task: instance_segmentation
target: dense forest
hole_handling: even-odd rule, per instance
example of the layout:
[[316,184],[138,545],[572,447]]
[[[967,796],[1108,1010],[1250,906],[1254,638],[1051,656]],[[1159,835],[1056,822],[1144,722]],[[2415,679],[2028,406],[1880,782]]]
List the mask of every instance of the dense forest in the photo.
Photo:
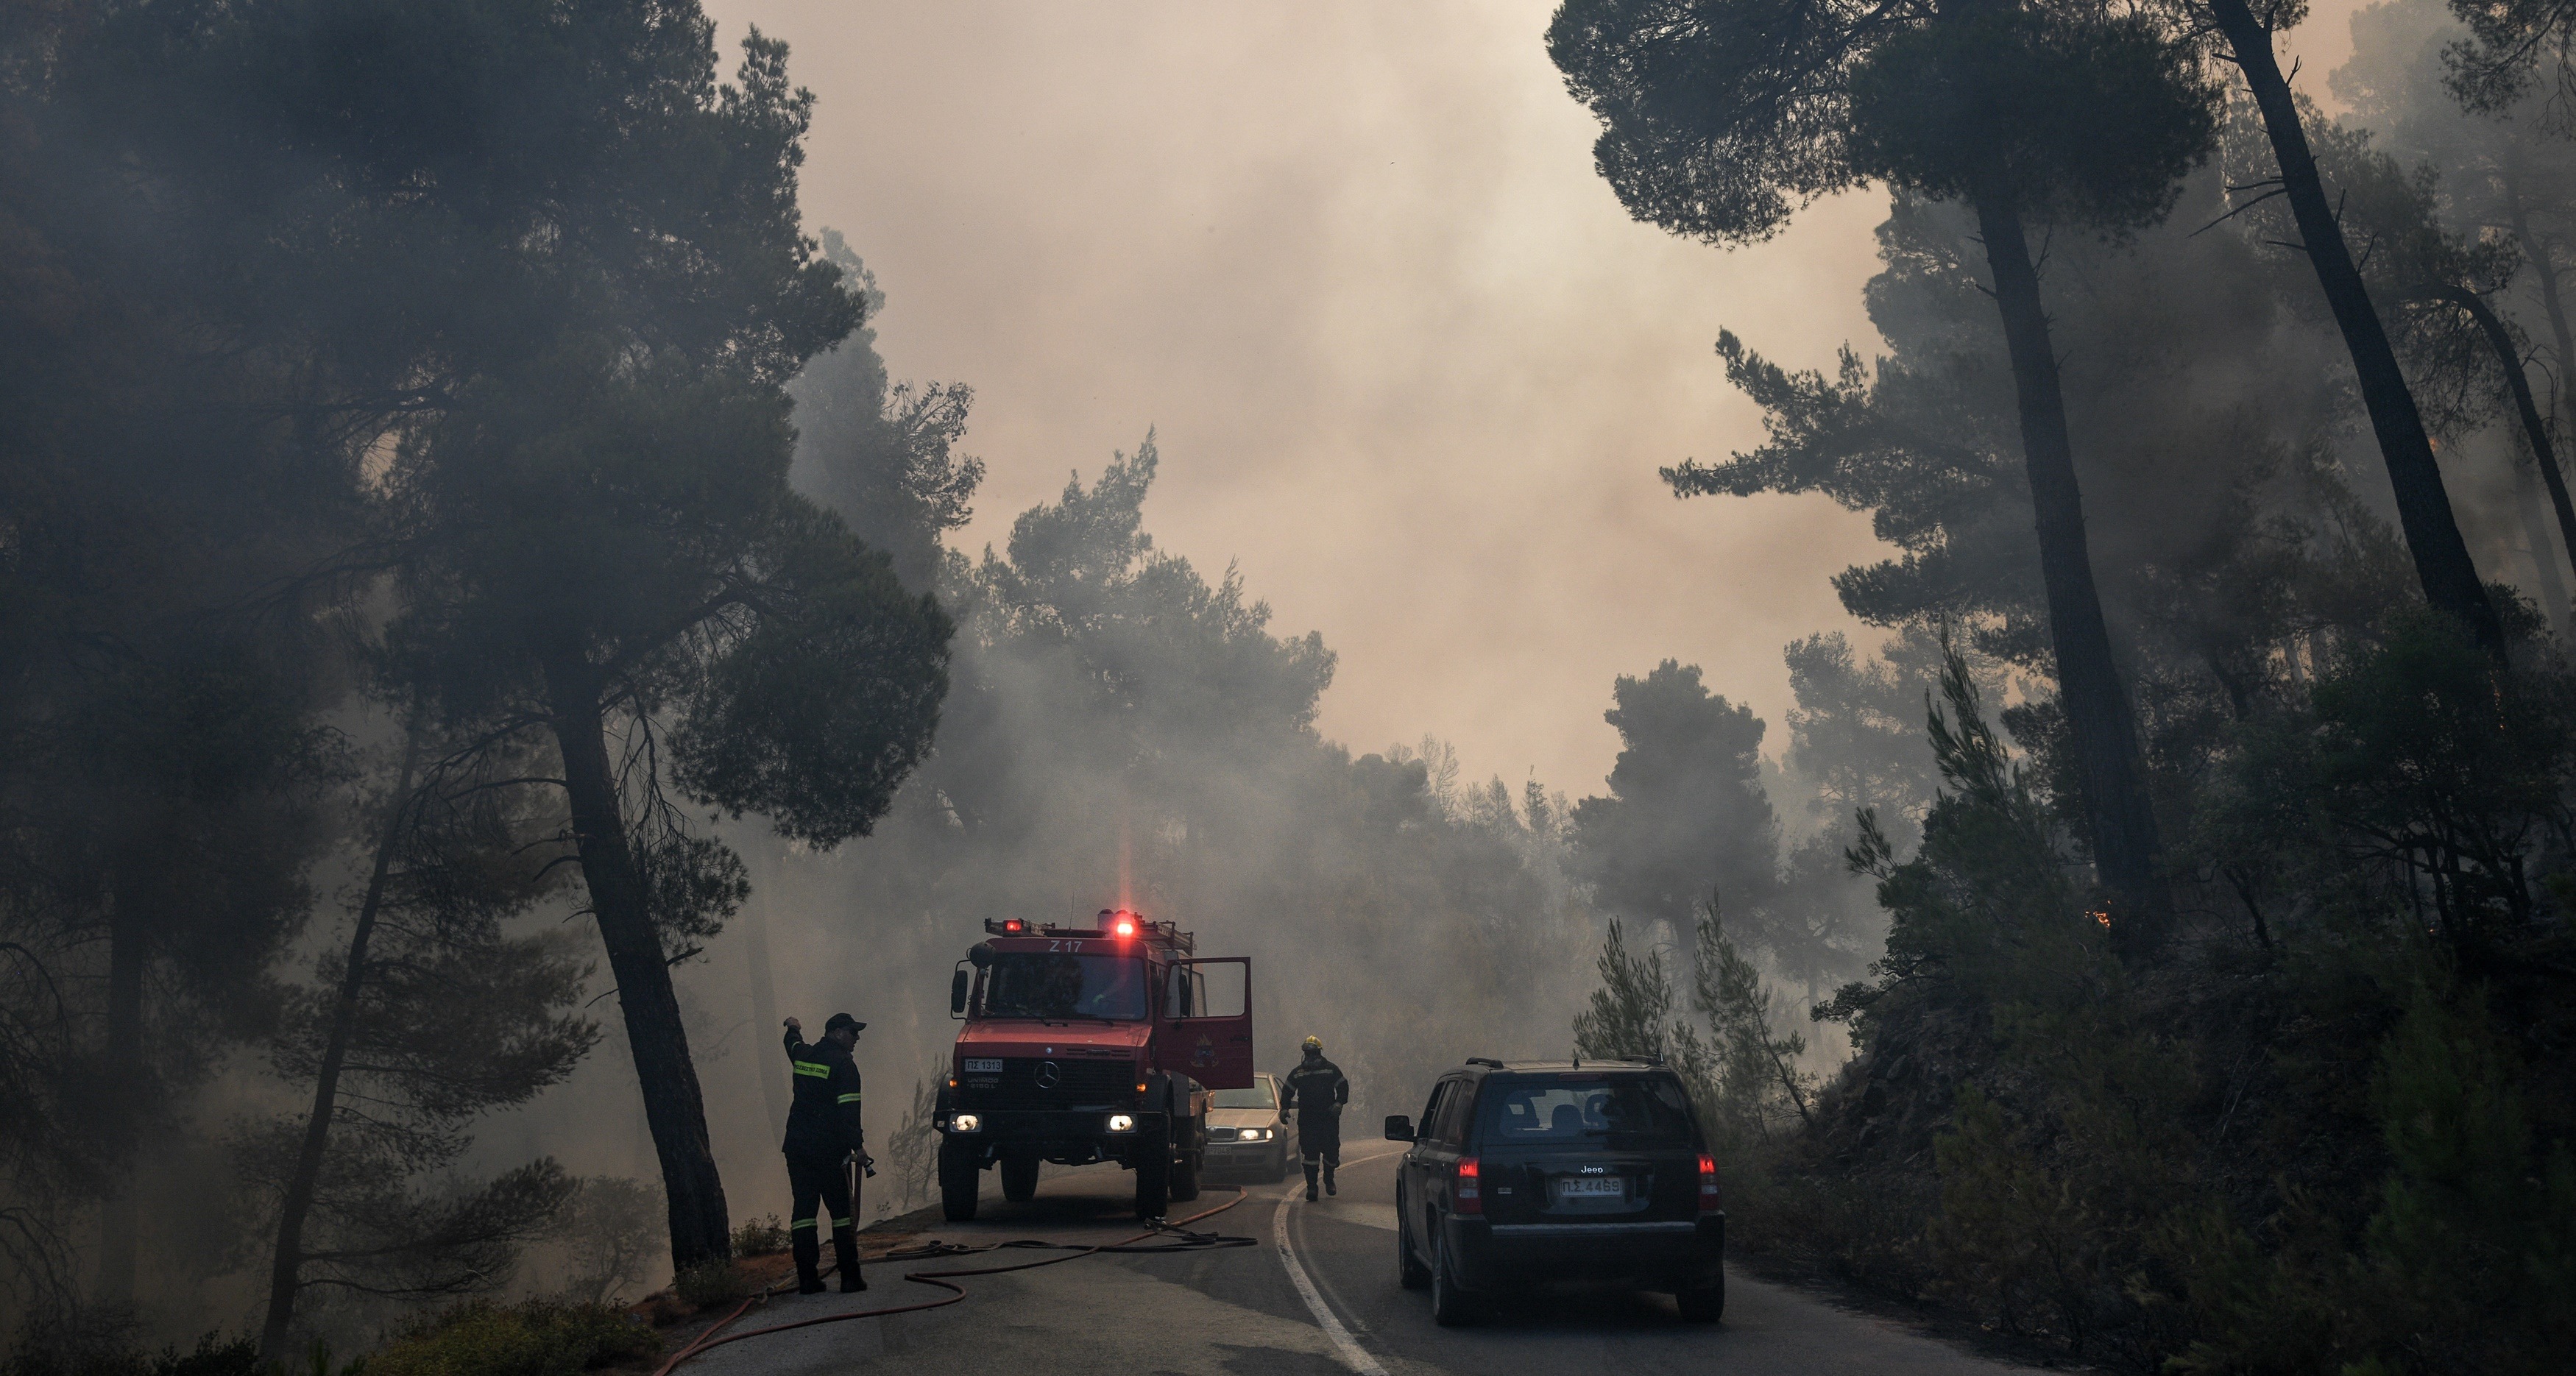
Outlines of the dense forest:
[[0,1103],[0,1303],[11,1376],[214,1376],[379,1347],[382,1367],[451,1326],[533,1314],[613,1357],[626,1301],[725,1264],[779,1208],[777,1019],[848,1006],[865,1019],[875,1216],[924,1202],[947,973],[989,917],[1074,920],[1114,897],[1252,955],[1265,1066],[1316,1031],[1355,1082],[1354,1122],[1403,1111],[1462,1055],[1661,1055],[1690,1077],[1724,1162],[1735,1243],[1755,1263],[1945,1310],[2046,1354],[2140,1372],[2546,1371],[2575,1334],[2576,670],[2570,667],[2576,342],[2558,259],[2576,248],[2576,18],[2549,5],[2393,0],[2360,14],[2331,115],[2291,87],[2274,50],[2298,6],[1569,0],[1543,39],[1570,93],[1601,120],[1597,170],[1636,219],[1721,248],[1787,235],[1817,197],[1885,197],[1866,302],[1877,344],[1782,360],[1719,320],[1711,363],[1763,414],[1759,446],[1662,471],[1677,497],[1815,494],[1867,515],[1888,553],[1833,580],[1856,623],[1779,647],[1795,704],[1775,728],[1679,658],[1599,669],[1618,754],[1600,783],[1471,777],[1441,735],[1353,747],[1316,729],[1337,658],[1318,633],[1284,633],[1241,571],[1196,568],[1148,531],[1162,445],[1061,457],[1068,481],[978,552],[960,540],[983,486],[970,381],[898,381],[877,332],[887,293],[842,234],[806,223],[798,188],[815,100],[757,29],[730,52],[682,0],[0,0]]
[[[1550,53],[1602,126],[1597,165],[1636,217],[1719,246],[1765,239],[1815,195],[1865,182],[1891,193],[1866,303],[1885,348],[1807,368],[1721,333],[1719,361],[1767,419],[1760,448],[1664,470],[1681,496],[1818,491],[1867,514],[1896,554],[1835,578],[1845,608],[1912,648],[1905,715],[1936,781],[1840,790],[1839,861],[1871,884],[1888,924],[1865,969],[1799,1018],[1747,954],[1769,937],[1761,887],[1716,879],[1676,960],[1614,927],[1580,1032],[1589,1050],[1664,1054],[1686,1069],[1727,1138],[1736,1236],[1772,1264],[1946,1309],[2042,1354],[2127,1370],[2250,1372],[2557,1370],[2576,1308],[2570,912],[2576,686],[2567,661],[2569,326],[2571,30],[2553,8],[2393,0],[2358,15],[2332,118],[2286,83],[2271,38],[2301,13],[2222,0],[2162,8],[1979,6],[1847,10],[1575,0],[1549,31]],[[1848,1033],[1854,1057],[1820,1067],[1806,1051],[1818,1026]]]

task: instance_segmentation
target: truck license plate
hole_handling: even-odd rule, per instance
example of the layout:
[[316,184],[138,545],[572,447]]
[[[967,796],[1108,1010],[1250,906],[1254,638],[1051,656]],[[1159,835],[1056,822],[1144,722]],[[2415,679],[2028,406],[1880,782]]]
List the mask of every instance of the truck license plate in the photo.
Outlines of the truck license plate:
[[1000,1058],[965,1058],[963,1067],[967,1073],[1000,1073],[1004,1067]]
[[1558,1194],[1560,1199],[1587,1199],[1622,1198],[1625,1194],[1625,1180],[1621,1177],[1562,1178],[1558,1182]]

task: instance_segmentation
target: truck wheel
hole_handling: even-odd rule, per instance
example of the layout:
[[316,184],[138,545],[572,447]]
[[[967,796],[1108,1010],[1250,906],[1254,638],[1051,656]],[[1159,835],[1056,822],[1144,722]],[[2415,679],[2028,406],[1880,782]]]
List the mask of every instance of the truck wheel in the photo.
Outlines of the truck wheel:
[[975,1152],[950,1138],[944,1138],[940,1145],[937,1164],[944,1219],[953,1222],[972,1221],[976,1216],[980,1183],[981,1163]]
[[1033,1198],[1037,1187],[1041,1163],[1038,1158],[1007,1156],[998,1163],[1004,1197],[1008,1202],[1025,1203]]
[[1135,1193],[1135,1210],[1140,1219],[1149,1220],[1163,1218],[1168,1211],[1172,1168],[1168,1140],[1164,1135],[1157,1133],[1143,1138],[1135,1146],[1134,1168],[1136,1176]]

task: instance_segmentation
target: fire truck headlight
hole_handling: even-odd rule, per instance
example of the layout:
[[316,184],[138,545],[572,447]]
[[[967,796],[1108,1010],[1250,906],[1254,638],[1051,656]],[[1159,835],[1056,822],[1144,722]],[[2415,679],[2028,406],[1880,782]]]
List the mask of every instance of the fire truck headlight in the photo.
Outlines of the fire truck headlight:
[[952,1116],[950,1122],[950,1131],[960,1133],[973,1133],[980,1130],[980,1116],[973,1113],[957,1113]]
[[1134,1131],[1135,1119],[1129,1114],[1111,1114],[1107,1120],[1107,1132],[1120,1133]]

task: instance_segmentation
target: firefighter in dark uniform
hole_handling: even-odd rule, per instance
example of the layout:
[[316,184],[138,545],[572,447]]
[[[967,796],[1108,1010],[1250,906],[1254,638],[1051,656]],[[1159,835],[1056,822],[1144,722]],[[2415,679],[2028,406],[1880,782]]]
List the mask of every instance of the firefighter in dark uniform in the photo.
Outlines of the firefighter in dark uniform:
[[791,1243],[801,1294],[821,1293],[818,1207],[829,1210],[837,1266],[843,1293],[867,1289],[858,1260],[847,1162],[863,1152],[861,1079],[850,1053],[865,1024],[841,1012],[830,1017],[820,1044],[805,1043],[797,1018],[786,1018],[783,1042],[793,1070],[793,1098],[783,1145],[792,1190]]
[[1283,1078],[1283,1111],[1296,1111],[1306,1182],[1306,1199],[1317,1200],[1318,1162],[1320,1155],[1322,1191],[1337,1194],[1334,1175],[1339,1159],[1339,1119],[1349,1097],[1349,1082],[1338,1067],[1324,1057],[1320,1038],[1311,1035],[1302,1040],[1303,1062]]

